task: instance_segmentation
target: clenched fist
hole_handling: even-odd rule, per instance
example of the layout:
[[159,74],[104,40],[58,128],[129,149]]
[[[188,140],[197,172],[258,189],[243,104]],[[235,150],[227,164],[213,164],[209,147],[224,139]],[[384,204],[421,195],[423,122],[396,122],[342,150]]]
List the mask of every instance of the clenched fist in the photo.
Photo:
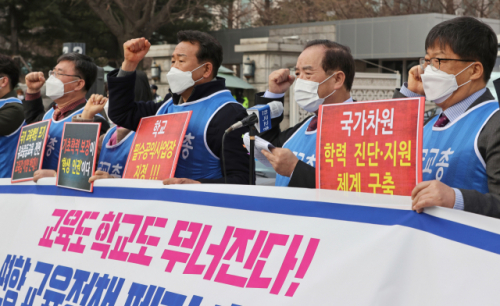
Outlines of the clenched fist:
[[149,41],[144,38],[135,38],[137,39],[132,39],[125,42],[123,46],[124,50],[124,61],[122,65],[122,70],[127,71],[134,71],[139,63],[145,56],[148,52],[150,48],[151,44]]
[[25,78],[26,83],[27,87],[27,93],[33,94],[39,92],[41,87],[43,86],[45,82],[45,78],[43,72],[32,72],[28,74],[27,74]]
[[83,119],[87,119],[89,120],[93,119],[95,115],[102,111],[108,100],[108,99],[98,94],[92,94],[90,98],[88,100],[83,111],[81,116]]
[[270,74],[268,86],[269,86],[269,91],[276,94],[281,94],[286,92],[290,87],[293,83],[295,79],[295,76],[291,75],[290,74],[290,70],[288,69],[282,69],[274,71]]
[[409,73],[408,74],[408,89],[413,92],[418,94],[424,96],[425,94],[422,81],[421,76],[425,72],[421,69],[420,65],[417,65],[410,69]]

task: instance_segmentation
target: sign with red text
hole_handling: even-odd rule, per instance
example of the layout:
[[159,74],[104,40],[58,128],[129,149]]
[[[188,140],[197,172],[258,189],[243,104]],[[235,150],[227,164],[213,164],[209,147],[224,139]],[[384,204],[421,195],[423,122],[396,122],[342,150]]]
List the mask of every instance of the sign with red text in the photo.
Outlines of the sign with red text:
[[93,191],[93,183],[89,183],[89,178],[94,175],[97,153],[96,155],[97,142],[99,138],[101,123],[81,123],[67,122],[64,126],[59,158],[57,176],[57,181],[56,185],[62,187],[91,192]]
[[319,113],[319,125],[317,139],[317,147],[316,188],[327,189],[358,192],[378,193],[409,196],[414,188],[422,179],[422,151],[424,98],[411,98],[361,102],[346,104],[336,104],[321,106]]
[[27,181],[31,180],[34,176],[34,172],[41,168],[48,134],[50,127],[51,120],[46,120],[23,126],[18,141],[11,180],[12,183]]
[[[9,179],[0,179],[0,297],[3,306],[100,306],[255,306],[408,305],[497,305],[500,279],[500,220],[445,208],[427,208],[421,215],[412,211],[410,197],[376,194],[244,185],[202,184],[164,186],[161,181],[122,179],[96,180],[93,194],[54,186],[55,178],[47,178],[37,183],[11,184]],[[458,294],[456,288],[467,288]]]
[[174,177],[175,172],[181,148],[191,116],[191,111],[142,118],[137,129],[128,157],[124,172],[123,178],[143,179],[154,180],[161,180]]

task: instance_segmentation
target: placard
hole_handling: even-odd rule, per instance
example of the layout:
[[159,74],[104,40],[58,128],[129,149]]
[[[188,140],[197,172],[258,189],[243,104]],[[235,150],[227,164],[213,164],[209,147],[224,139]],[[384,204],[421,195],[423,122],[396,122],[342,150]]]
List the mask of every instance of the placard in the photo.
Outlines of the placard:
[[317,147],[316,188],[327,189],[358,192],[381,193],[393,195],[402,195],[409,196],[414,188],[422,179],[422,150],[424,98],[411,98],[361,102],[346,104],[336,104],[321,106],[319,112],[319,125],[317,139]]
[[128,157],[124,173],[123,178],[138,179],[161,180],[174,177],[178,159],[187,128],[193,111],[189,111],[142,118],[137,129]]
[[43,159],[48,133],[50,126],[51,120],[46,120],[27,125],[22,127],[16,150],[12,175],[11,180],[12,183],[27,181],[31,180],[34,176],[34,172],[42,167]]
[[83,123],[67,122],[64,126],[58,165],[57,178],[56,186],[91,192],[93,191],[93,183],[88,182],[89,178],[94,175],[96,159],[96,152],[97,144],[101,127],[101,123]]

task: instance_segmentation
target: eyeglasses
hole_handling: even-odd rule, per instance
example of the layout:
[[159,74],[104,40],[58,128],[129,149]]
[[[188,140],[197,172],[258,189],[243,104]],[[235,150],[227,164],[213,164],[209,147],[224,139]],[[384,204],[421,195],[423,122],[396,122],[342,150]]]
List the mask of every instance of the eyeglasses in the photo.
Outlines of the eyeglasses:
[[475,62],[475,60],[461,59],[457,59],[437,58],[431,58],[429,59],[421,58],[419,59],[420,67],[421,67],[423,71],[430,63],[431,65],[431,70],[436,71],[440,70],[440,65],[442,61],[452,61],[471,62]]
[[59,76],[66,76],[77,77],[81,79],[82,79],[80,76],[76,75],[71,75],[60,73],[56,71],[50,70],[49,73],[49,77],[52,76],[57,77],[55,78],[59,78]]

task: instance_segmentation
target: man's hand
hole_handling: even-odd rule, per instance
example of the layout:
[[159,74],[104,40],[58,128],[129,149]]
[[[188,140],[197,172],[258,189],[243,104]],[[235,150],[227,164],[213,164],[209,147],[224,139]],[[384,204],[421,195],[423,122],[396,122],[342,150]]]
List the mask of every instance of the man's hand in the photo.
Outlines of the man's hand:
[[108,99],[98,94],[92,94],[90,98],[88,100],[85,106],[81,116],[83,119],[92,120],[96,114],[97,114],[103,110],[106,103],[107,103]]
[[419,64],[410,69],[409,73],[408,74],[408,89],[413,92],[420,95],[425,96],[425,94],[422,81],[421,76],[424,72],[421,68]]
[[293,83],[295,79],[295,76],[291,75],[290,74],[290,70],[288,69],[282,69],[274,71],[270,74],[269,79],[268,87],[270,92],[277,94],[281,94],[286,92],[290,87]]
[[36,171],[35,170],[33,180],[35,183],[40,179],[46,177],[54,177],[56,176],[56,172],[55,170],[47,169],[41,169]]
[[292,174],[299,160],[292,152],[291,150],[282,148],[273,148],[270,153],[264,150],[261,151],[266,157],[269,161],[277,173],[283,176],[290,177]]
[[149,41],[144,38],[135,38],[137,39],[132,39],[125,42],[123,46],[124,50],[124,61],[121,68],[125,71],[135,71],[137,66],[141,60],[145,57],[149,50],[151,45]]
[[27,91],[25,92],[32,94],[38,93],[45,82],[45,78],[43,72],[32,72],[28,74],[27,74],[25,78],[26,83],[27,87]]
[[445,184],[436,180],[428,181],[422,182],[415,187],[412,192],[412,209],[419,213],[423,212],[424,207],[439,206],[444,207],[453,208],[455,203],[455,193],[453,189]]
[[165,185],[182,184],[202,184],[198,181],[192,180],[193,179],[183,178],[171,178],[163,180],[163,184]]
[[108,173],[109,172],[101,171],[96,171],[94,175],[93,176],[89,178],[88,182],[91,183],[97,180],[102,179],[104,179],[115,178]]

